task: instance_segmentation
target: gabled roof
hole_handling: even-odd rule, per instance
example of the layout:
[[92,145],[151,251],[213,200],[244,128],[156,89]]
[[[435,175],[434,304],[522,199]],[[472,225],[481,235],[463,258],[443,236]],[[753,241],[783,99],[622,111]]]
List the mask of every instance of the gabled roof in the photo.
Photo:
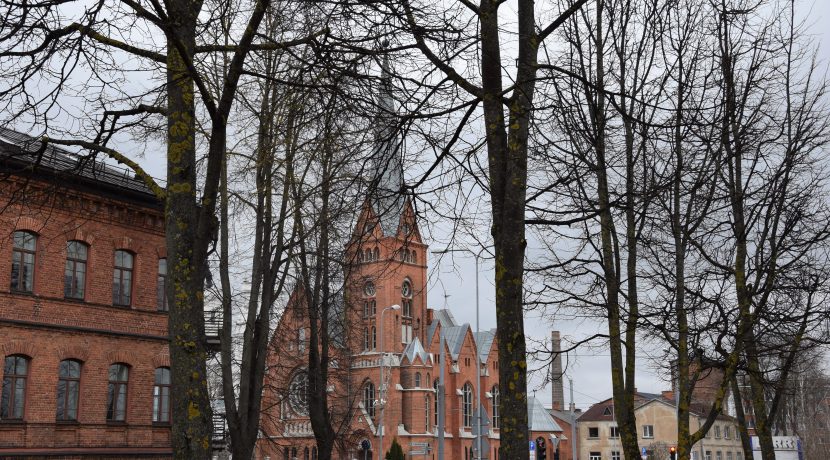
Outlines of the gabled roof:
[[439,324],[444,328],[456,326],[456,323],[454,317],[448,309],[442,309],[440,310],[433,310],[433,320],[428,327],[427,336],[427,343],[431,343]]
[[422,364],[427,364],[429,356],[418,337],[415,337],[405,348],[402,354],[402,364],[405,363],[411,364],[416,362],[416,359],[420,358]]
[[464,325],[449,327],[444,330],[444,337],[451,355],[454,360],[458,358],[467,333],[470,329],[469,325],[465,323]]
[[471,332],[481,362],[486,362],[496,334],[496,329],[492,329],[478,332],[473,332],[469,324],[466,323],[458,325],[452,313],[447,309],[442,309],[433,311],[433,320],[428,329],[427,334],[427,339],[429,344],[433,340],[439,324],[444,331],[444,337],[448,348],[453,359],[457,359],[465,340],[467,331]]
[[496,329],[491,329],[486,331],[474,332],[473,334],[479,354],[479,358],[481,362],[486,362],[495,339]]
[[534,397],[528,397],[528,428],[530,431],[549,432],[562,432],[563,430],[556,422],[538,399]]

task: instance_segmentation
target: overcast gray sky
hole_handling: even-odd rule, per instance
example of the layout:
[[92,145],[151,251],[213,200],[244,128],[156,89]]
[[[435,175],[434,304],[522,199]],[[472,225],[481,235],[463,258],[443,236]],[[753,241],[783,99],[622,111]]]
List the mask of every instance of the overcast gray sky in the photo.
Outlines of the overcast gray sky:
[[[468,322],[475,328],[475,262],[472,256],[465,254],[455,254],[453,258],[443,256],[439,267],[436,255],[430,255],[429,266],[431,283],[429,287],[428,298],[430,307],[441,308],[445,305],[444,294],[448,295],[446,304],[459,322]],[[585,349],[569,355],[570,364],[566,373],[573,379],[576,407],[586,408],[591,404],[611,397],[610,362],[607,349]],[[801,4],[801,11],[812,35],[819,44],[819,58],[825,71],[830,60],[830,0],[816,0],[809,9],[809,2]],[[563,336],[583,337],[596,330],[608,330],[602,322],[591,322],[555,321],[552,326],[550,318],[540,318],[538,314],[530,314],[525,321],[526,334],[532,339],[541,340],[549,338],[551,329],[561,330]],[[671,387],[664,376],[657,370],[665,367],[650,358],[661,351],[644,349],[638,352],[637,388],[642,391],[656,392]],[[492,263],[484,262],[480,276],[481,304],[480,321],[481,329],[495,328],[496,323],[494,302],[495,296],[493,270]],[[550,388],[546,386],[538,390],[536,394],[545,404],[549,404],[551,399]],[[529,390],[537,389],[542,381],[540,375],[532,378]],[[570,402],[568,384],[566,380],[565,385],[565,399]],[[428,241],[432,249],[443,249],[438,244]]]

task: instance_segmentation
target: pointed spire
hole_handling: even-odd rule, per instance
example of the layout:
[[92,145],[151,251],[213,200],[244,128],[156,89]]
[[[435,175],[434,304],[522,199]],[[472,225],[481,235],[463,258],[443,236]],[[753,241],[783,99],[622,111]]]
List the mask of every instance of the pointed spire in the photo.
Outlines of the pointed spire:
[[402,139],[399,133],[398,119],[395,108],[391,70],[388,53],[384,51],[390,44],[385,39],[380,48],[384,54],[381,63],[381,75],[379,92],[377,98],[378,111],[375,118],[375,145],[372,157],[372,201],[375,213],[379,215],[382,230],[385,235],[390,236],[396,233],[404,208],[403,188]]

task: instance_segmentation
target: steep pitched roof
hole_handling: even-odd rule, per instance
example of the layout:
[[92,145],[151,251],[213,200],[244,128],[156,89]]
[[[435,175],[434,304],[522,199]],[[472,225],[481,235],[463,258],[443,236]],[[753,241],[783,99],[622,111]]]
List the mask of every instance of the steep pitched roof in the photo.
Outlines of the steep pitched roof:
[[473,335],[479,355],[480,362],[486,362],[495,339],[496,329],[491,329],[486,331],[474,332]]
[[82,156],[51,144],[44,148],[41,141],[26,134],[0,126],[0,162],[2,169],[20,173],[36,171],[53,176],[65,185],[76,182],[98,188],[102,187],[118,193],[119,195],[128,194],[135,198],[161,206],[161,202],[144,182],[136,178],[132,170],[111,165],[92,157]]
[[444,328],[456,326],[455,319],[449,310],[445,309],[433,310],[433,320],[428,327],[427,336],[427,343],[431,343],[433,339],[439,324]]
[[532,397],[528,397],[528,422],[530,431],[551,432],[562,432],[563,430],[544,407],[542,403],[537,398],[530,396]]
[[457,359],[459,355],[467,333],[470,329],[469,325],[465,323],[464,325],[449,327],[445,329],[444,336],[448,348],[453,359]]
[[419,357],[422,363],[427,364],[429,356],[418,337],[415,337],[405,348],[402,354],[402,363],[407,363],[411,364],[415,362]]
[[392,79],[389,69],[388,57],[385,56],[381,66],[382,70],[377,98],[378,112],[375,117],[375,145],[372,153],[370,175],[370,194],[373,211],[377,215],[381,230],[385,236],[394,236],[397,232],[405,209],[406,199],[403,190],[404,183],[402,158],[403,140],[400,134],[399,118],[394,104]]

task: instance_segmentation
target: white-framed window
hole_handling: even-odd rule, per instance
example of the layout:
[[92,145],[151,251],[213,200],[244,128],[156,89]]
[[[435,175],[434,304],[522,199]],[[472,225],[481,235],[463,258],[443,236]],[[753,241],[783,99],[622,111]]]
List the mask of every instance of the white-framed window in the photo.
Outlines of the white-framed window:
[[717,451],[716,454],[716,460],[723,460],[722,452],[721,451]]
[[465,383],[462,389],[462,422],[464,427],[469,429],[472,425],[473,407],[473,392],[472,387],[470,383]]
[[499,399],[499,387],[497,384],[492,387],[491,391],[492,399],[492,426],[495,430],[500,428]]
[[705,451],[705,460],[712,460],[712,458],[711,451]]
[[715,425],[715,437],[716,439],[720,439],[721,437],[721,428],[719,425]]
[[598,439],[599,437],[599,428],[597,427],[588,427],[588,438],[591,439]]
[[590,452],[589,456],[589,460],[602,460],[602,457],[600,452]]
[[726,459],[729,460],[733,460],[733,453],[730,451],[729,450],[726,454]]
[[731,426],[728,426],[728,425],[724,427],[724,439],[731,439]]
[[620,451],[611,451],[611,460],[620,460],[622,459]]
[[654,429],[653,425],[643,425],[643,438],[653,438],[654,436]]
[[613,438],[619,438],[619,427],[617,426],[611,426],[610,429],[610,437]]
[[693,450],[690,454],[690,460],[698,460],[698,452]]

